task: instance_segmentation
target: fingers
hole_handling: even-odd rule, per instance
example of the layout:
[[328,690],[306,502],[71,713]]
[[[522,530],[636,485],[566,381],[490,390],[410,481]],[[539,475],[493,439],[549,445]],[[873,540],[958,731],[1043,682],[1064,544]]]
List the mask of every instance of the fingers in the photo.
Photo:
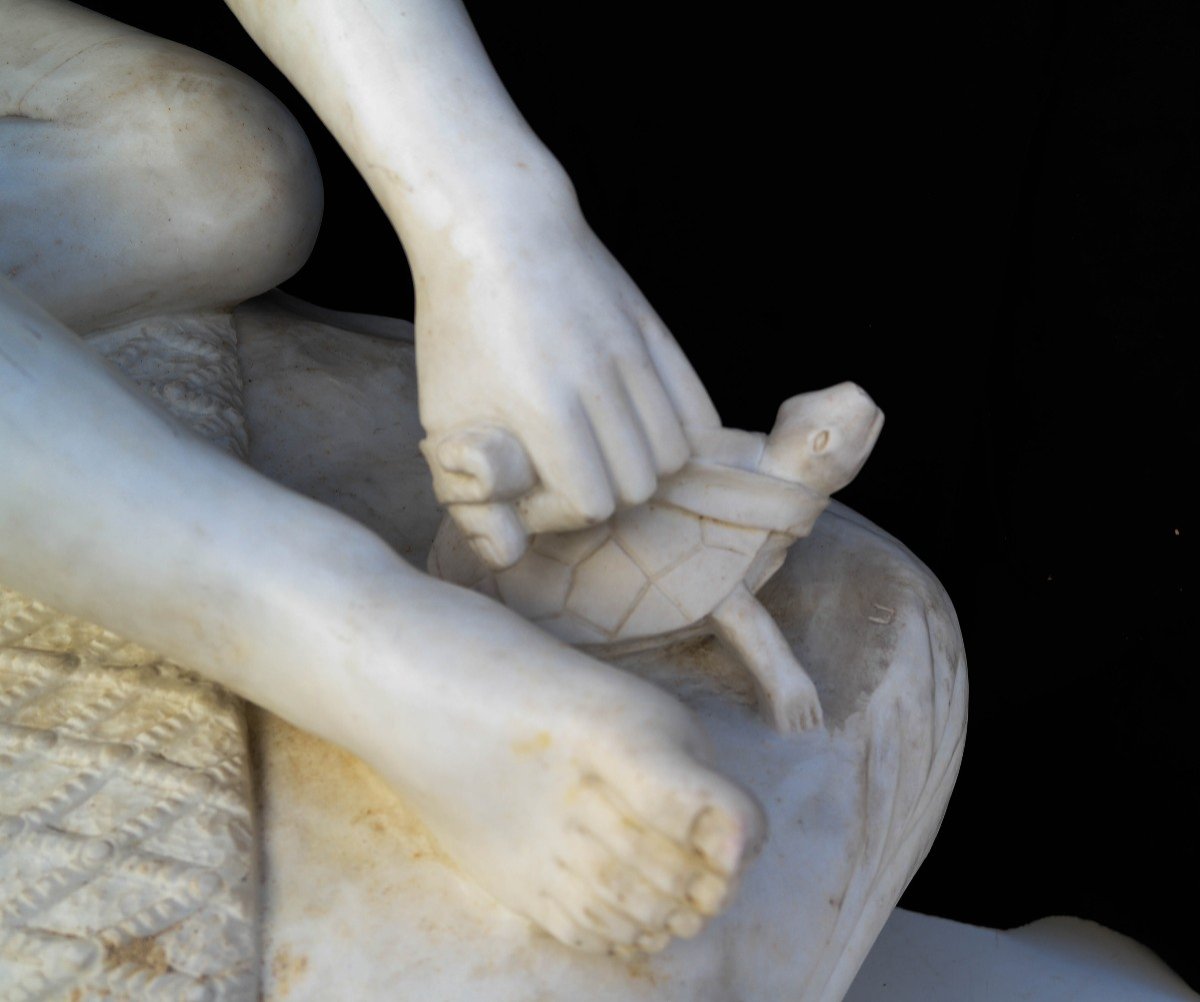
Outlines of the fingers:
[[[622,397],[625,412],[631,408],[622,388],[610,385],[594,398],[599,429],[579,401],[568,407],[563,420],[545,419],[533,425],[530,440],[523,443],[507,430],[490,425],[461,429],[420,443],[433,477],[435,495],[447,508],[479,556],[495,570],[512,565],[524,554],[529,533],[569,531],[604,521],[614,512],[618,497],[613,490],[614,483],[621,483],[621,503],[635,503],[652,494],[656,482],[643,434],[628,419],[622,428],[621,404],[610,398]],[[531,464],[525,446],[540,459],[537,473]],[[619,468],[610,474],[606,456]],[[600,436],[609,444],[607,450],[601,450]]]
[[504,429],[489,424],[454,431],[434,440],[427,439],[420,444],[433,474],[435,494],[443,504],[491,502],[511,499],[522,495],[535,485],[537,479],[529,459],[519,440]]
[[493,425],[462,429],[421,443],[434,477],[435,495],[450,511],[482,559],[496,569],[511,565],[523,555],[529,534],[572,531],[606,521],[618,507],[638,505],[654,495],[659,478],[679,470],[692,453],[685,429],[719,427],[719,419],[709,397],[680,349],[655,316],[643,321],[647,357],[620,360],[598,374],[577,398],[551,402],[517,434]]
[[655,467],[659,476],[667,475],[681,468],[690,456],[690,449],[678,416],[658,376],[651,367],[627,363],[620,370],[625,390],[653,454]]
[[659,318],[652,313],[642,317],[641,325],[646,347],[662,384],[679,419],[685,428],[712,428],[720,426],[720,418],[705,388],[681,349]]
[[535,485],[537,478],[521,443],[506,430],[489,424],[455,431],[434,440],[428,439],[420,444],[433,476],[435,494],[448,510],[477,554],[495,571],[510,566],[520,559],[528,545],[527,533],[513,506],[504,501],[520,496]]
[[658,467],[649,439],[623,380],[614,371],[584,398],[584,405],[595,440],[600,447],[617,504],[623,506],[638,504],[650,497],[657,487]]
[[528,548],[528,535],[522,522],[515,509],[511,504],[501,502],[492,504],[453,504],[448,506],[447,513],[453,518],[472,547],[482,560],[493,570],[502,570],[518,562]]
[[[660,477],[676,472],[688,459],[691,451],[680,420],[661,381],[650,365],[624,361],[604,378],[597,377],[596,387],[581,400],[581,409],[560,433],[559,440],[567,446],[578,467],[557,481],[548,468],[542,473],[543,490],[528,496],[518,504],[522,519],[530,533],[575,529],[607,519],[615,508],[640,504],[654,495]],[[582,471],[590,484],[571,476]]]
[[591,421],[581,402],[575,400],[567,404],[558,421],[545,421],[537,429],[537,441],[529,447],[537,457],[541,486],[519,500],[516,507],[523,524],[530,533],[571,531],[606,521],[615,510],[616,499],[604,455]]

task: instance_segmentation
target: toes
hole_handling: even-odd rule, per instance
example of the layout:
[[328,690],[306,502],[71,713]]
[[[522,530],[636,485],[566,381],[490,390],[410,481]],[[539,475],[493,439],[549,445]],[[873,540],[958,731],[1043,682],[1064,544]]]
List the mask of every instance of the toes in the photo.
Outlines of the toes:
[[822,727],[823,718],[819,698],[814,688],[810,684],[801,693],[775,699],[764,693],[763,698],[767,701],[766,715],[769,723],[778,731],[785,734],[793,734]]
[[760,848],[766,827],[759,807],[745,792],[690,760],[672,763],[669,757],[653,772],[661,786],[658,800],[647,799],[645,761],[630,790],[647,808],[635,811],[613,784],[594,776],[584,782],[577,795],[575,826],[580,852],[574,862],[588,860],[586,876],[609,906],[643,925],[648,940],[633,945],[652,953],[662,937],[687,937],[698,933],[708,917],[716,915],[727,905],[741,867]]
[[677,903],[675,899],[656,888],[645,880],[634,870],[625,864],[616,863],[609,871],[609,879],[601,881],[600,892],[615,905],[633,917],[645,928],[658,928],[664,925]]
[[701,915],[714,916],[719,913],[728,898],[730,890],[729,882],[709,873],[701,872],[693,877],[689,882],[685,892],[685,900]]
[[556,898],[576,923],[603,937],[611,944],[633,944],[645,930],[641,924],[608,903],[599,895],[597,883],[561,858],[556,858],[558,894]]
[[808,717],[808,729],[820,729],[823,725],[823,714],[819,703],[811,707]]
[[534,918],[538,925],[563,945],[588,953],[603,954],[611,951],[613,943],[587,924],[576,920],[567,906],[557,899],[547,894],[543,894],[540,899],[540,906]]
[[697,814],[689,834],[689,843],[707,864],[719,873],[727,877],[731,876],[739,870],[745,845],[743,826],[730,815],[711,806],[704,808]]
[[[590,881],[597,896],[639,925],[642,930],[659,930],[671,926],[672,916],[682,929],[690,928],[690,924],[682,915],[692,910],[684,903],[683,894],[667,893],[647,880],[641,872],[618,856],[586,828],[578,827],[571,849],[572,863],[568,865],[577,875]],[[660,879],[665,883],[678,882],[671,870],[660,869]]]
[[575,872],[561,860],[556,860],[559,870],[559,893],[556,900],[570,915],[576,925],[606,940],[614,950],[618,947],[630,948],[642,952],[656,952],[664,947],[674,934],[668,922],[673,916],[675,925],[687,934],[704,923],[693,911],[688,919],[689,909],[679,908],[649,924],[640,921],[622,909],[609,904],[600,894],[600,885]]
[[673,900],[682,900],[690,881],[704,869],[703,861],[695,854],[687,851],[658,832],[639,823],[630,812],[612,798],[610,791],[599,784],[590,790],[581,802],[581,832],[592,837],[614,856],[636,871],[653,887]]
[[643,952],[650,954],[661,952],[670,943],[671,937],[667,932],[647,932],[638,937],[635,945]]
[[594,900],[580,910],[581,919],[587,923],[591,929],[603,937],[612,945],[626,945],[635,944],[644,934],[642,927],[624,915],[599,900]]
[[671,942],[671,936],[665,933],[646,933],[639,937],[636,943],[632,945],[618,944],[612,951],[614,955],[624,960],[633,961],[642,960],[646,954],[652,954],[660,952]]
[[740,826],[726,815],[712,808],[703,810],[696,818],[688,839],[683,845],[673,843],[654,830],[645,828],[617,807],[602,790],[596,790],[583,833],[591,835],[616,857],[638,872],[655,890],[673,902],[672,908],[649,917],[651,928],[665,928],[676,910],[676,922],[687,928],[695,923],[684,915],[691,911],[702,925],[701,916],[714,916],[723,908],[731,893],[732,876],[740,864],[745,847]]
[[671,934],[680,938],[691,938],[697,935],[704,927],[704,919],[695,911],[689,908],[680,908],[673,911],[666,921],[666,928]]
[[807,721],[807,711],[805,707],[789,701],[771,709],[765,714],[767,721],[773,729],[782,734],[787,735],[799,733],[806,729]]
[[611,784],[603,786],[618,812],[633,818],[646,829],[654,830],[685,851],[696,853],[708,864],[725,876],[732,875],[757,853],[765,837],[765,819],[761,809],[751,796],[739,787],[701,766],[693,758],[681,756],[676,762],[658,766],[654,773],[656,781],[654,787],[645,783],[645,769],[620,788],[628,792],[628,805],[612,791]]
[[659,931],[657,932],[645,932],[640,935],[633,944],[618,944],[613,947],[612,954],[627,961],[636,961],[644,959],[645,955],[660,952],[670,944],[672,937],[668,932]]

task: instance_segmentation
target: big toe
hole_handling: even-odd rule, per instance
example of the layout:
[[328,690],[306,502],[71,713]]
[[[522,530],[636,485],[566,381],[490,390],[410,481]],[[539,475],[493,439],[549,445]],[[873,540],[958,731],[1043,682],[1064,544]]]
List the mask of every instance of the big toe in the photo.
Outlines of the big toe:
[[759,852],[766,835],[765,815],[753,796],[736,784],[688,757],[676,755],[667,757],[654,768],[642,760],[630,781],[623,785],[610,783],[625,800],[640,824],[657,832],[687,852],[696,854],[710,868],[724,878],[733,878]]

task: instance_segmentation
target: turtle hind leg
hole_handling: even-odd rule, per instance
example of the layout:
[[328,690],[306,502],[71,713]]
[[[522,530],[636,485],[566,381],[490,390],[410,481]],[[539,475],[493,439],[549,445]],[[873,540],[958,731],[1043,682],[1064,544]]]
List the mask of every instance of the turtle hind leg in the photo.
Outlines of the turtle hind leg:
[[742,583],[735,590],[715,608],[711,617],[715,633],[738,657],[751,673],[758,689],[760,713],[781,733],[796,733],[821,726],[822,714],[819,698],[813,682],[799,662],[773,618]]

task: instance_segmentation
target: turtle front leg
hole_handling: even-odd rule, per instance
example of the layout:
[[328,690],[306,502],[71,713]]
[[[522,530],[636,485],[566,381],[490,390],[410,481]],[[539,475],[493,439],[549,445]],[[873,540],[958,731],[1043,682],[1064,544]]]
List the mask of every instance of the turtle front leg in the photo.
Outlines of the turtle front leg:
[[775,729],[783,733],[795,733],[820,726],[823,720],[819,697],[812,681],[795,656],[789,644],[771,615],[742,583],[714,610],[711,617],[715,633],[738,657],[749,670],[758,685],[760,711]]

